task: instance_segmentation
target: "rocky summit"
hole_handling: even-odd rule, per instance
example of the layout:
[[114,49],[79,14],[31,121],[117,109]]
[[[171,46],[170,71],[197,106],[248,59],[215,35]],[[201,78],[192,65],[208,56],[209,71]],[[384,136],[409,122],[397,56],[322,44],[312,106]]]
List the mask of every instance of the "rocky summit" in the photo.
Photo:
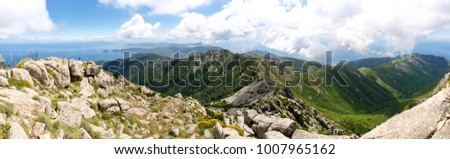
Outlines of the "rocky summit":
[[[153,139],[178,138],[192,138],[241,139],[258,138],[262,139],[287,138],[310,138],[335,137],[306,132],[300,128],[306,123],[299,123],[289,118],[285,118],[262,111],[258,112],[253,109],[231,109],[227,111],[219,109],[209,109],[204,107],[195,99],[177,94],[172,97],[151,90],[145,87],[134,84],[119,76],[114,75],[104,70],[93,62],[70,60],[50,57],[46,59],[26,59],[22,61],[14,68],[0,70],[0,138],[9,139],[136,139],[148,138]],[[290,101],[286,106],[295,104],[295,101]],[[294,117],[295,113],[289,115]]]

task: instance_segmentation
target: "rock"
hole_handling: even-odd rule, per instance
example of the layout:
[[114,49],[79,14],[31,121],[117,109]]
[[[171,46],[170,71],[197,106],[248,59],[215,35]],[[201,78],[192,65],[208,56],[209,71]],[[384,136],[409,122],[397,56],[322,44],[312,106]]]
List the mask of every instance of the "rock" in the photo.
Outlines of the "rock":
[[234,135],[230,136],[229,136],[224,139],[256,139],[253,137],[246,137]]
[[191,124],[187,125],[186,135],[187,134],[193,134],[197,127],[197,125],[195,124]]
[[181,93],[177,93],[177,95],[176,93],[174,97],[178,98],[179,99],[183,99],[183,97]]
[[70,72],[67,60],[65,60],[57,58],[51,58],[53,57],[49,58],[42,62],[45,64],[46,68],[53,77],[54,81],[54,85],[60,88],[64,88],[68,86],[69,85],[71,81],[70,76]]
[[450,121],[448,120],[442,122],[442,126],[438,127],[438,129],[431,138],[434,139],[450,139]]
[[63,139],[65,134],[63,130],[61,129],[60,129],[56,131],[56,139]]
[[36,122],[33,128],[32,134],[34,137],[38,137],[43,133],[45,129],[45,125],[44,123]]
[[296,128],[296,122],[290,119],[286,118],[281,118],[283,119],[278,119],[273,122],[269,128],[268,131],[276,131],[280,132],[284,135],[288,137],[292,136]]
[[113,130],[112,129],[108,129],[108,130],[101,134],[101,137],[104,139],[115,139],[116,138]]
[[289,139],[289,138],[285,136],[281,133],[276,131],[268,131],[267,133],[266,131],[262,137],[262,139]]
[[111,99],[106,99],[99,102],[99,108],[104,111],[114,113],[121,111],[126,111],[130,109],[131,108],[130,104],[126,101],[120,98],[109,98]]
[[0,87],[8,87],[9,85],[8,79],[6,77],[0,76]]
[[80,84],[80,90],[79,95],[80,93],[82,98],[87,98],[93,95],[94,93],[94,88],[93,86],[89,84],[89,82],[87,78],[82,78],[82,80]]
[[28,139],[28,135],[27,134],[21,126],[21,125],[15,122],[10,122],[9,125],[11,126],[9,131],[8,134],[10,139]]
[[117,84],[121,84],[119,83],[124,81],[121,79],[117,79],[117,80],[111,75],[102,70],[99,71],[101,72],[97,75],[93,77],[95,82],[99,84],[100,88],[108,88]]
[[132,137],[126,134],[121,133],[119,136],[119,139],[132,139]]
[[3,69],[0,69],[0,76],[3,77],[8,78],[6,79],[10,78],[10,75],[9,75],[7,70]]
[[180,132],[180,129],[178,128],[174,128],[170,130],[169,134],[175,137],[179,136]]
[[245,135],[243,136],[254,136],[255,134],[255,133],[249,126],[245,125],[243,126],[244,132],[244,134],[247,133],[249,134]]
[[[450,103],[449,99],[450,95],[450,88],[448,87],[413,108],[403,112],[391,118],[384,123],[378,126],[369,132],[363,135],[361,138],[366,139],[384,138],[391,139],[424,139],[432,137],[438,130],[438,123],[447,120],[447,114],[450,107]],[[439,138],[444,138],[444,136],[439,136]],[[437,135],[443,135],[443,133]]]
[[33,87],[34,87],[34,83],[31,76],[27,70],[19,68],[14,68],[9,70],[10,72],[11,78],[13,78],[19,80],[23,80],[27,82]]
[[74,127],[79,127],[81,123],[81,119],[84,117],[89,119],[95,116],[95,111],[88,106],[87,102],[79,98],[74,98],[76,99],[72,99],[70,103],[68,102],[58,102],[58,118],[63,124]]
[[50,118],[55,119],[58,117],[58,113],[49,105],[46,105],[45,110],[46,113]]
[[2,126],[6,124],[6,122],[3,117],[3,114],[0,113],[0,126]]
[[45,104],[41,103],[41,101],[34,100],[32,96],[23,92],[17,90],[11,89],[0,89],[0,94],[4,95],[5,96],[0,96],[0,102],[4,104],[5,105],[9,105],[13,107],[14,107],[15,113],[21,114],[18,116],[25,116],[33,114],[40,114],[45,112]]
[[252,121],[255,116],[258,115],[258,114],[256,110],[251,109],[249,110],[245,110],[243,111],[244,119],[244,123],[248,125],[249,126],[250,126],[252,125]]
[[205,129],[204,132],[204,137],[207,138],[211,138],[211,132],[209,130]]
[[81,139],[92,139],[92,138],[88,132],[83,128],[80,128],[81,134]]
[[100,74],[102,68],[98,66],[94,65],[96,64],[94,63],[95,64],[89,63],[87,68],[86,69],[86,76],[96,76]]
[[51,135],[47,133],[48,134],[39,135],[39,139],[51,139]]
[[312,133],[302,130],[298,130],[300,129],[296,130],[295,130],[292,136],[292,139],[351,139],[351,137],[349,136],[339,136],[325,135]]
[[252,129],[257,137],[262,138],[263,138],[265,132],[267,132],[270,126],[270,123],[266,123],[260,122],[262,123],[253,124]]
[[49,74],[45,66],[42,62],[34,61],[26,61],[23,66],[23,68],[29,72],[29,74],[42,84],[42,85],[47,86],[51,86],[54,84],[54,80],[52,76],[50,76],[54,74]]
[[69,60],[69,69],[71,77],[72,78],[80,78],[84,76],[85,70],[84,65],[83,67],[83,62],[75,60]]
[[218,121],[215,126],[213,128],[213,135],[215,139],[224,139],[230,136],[239,136],[239,134],[235,129],[227,128],[222,128],[222,127]]
[[130,116],[132,115],[136,115],[140,117],[144,116],[147,112],[148,111],[143,108],[132,108],[128,110],[125,112],[125,114]]

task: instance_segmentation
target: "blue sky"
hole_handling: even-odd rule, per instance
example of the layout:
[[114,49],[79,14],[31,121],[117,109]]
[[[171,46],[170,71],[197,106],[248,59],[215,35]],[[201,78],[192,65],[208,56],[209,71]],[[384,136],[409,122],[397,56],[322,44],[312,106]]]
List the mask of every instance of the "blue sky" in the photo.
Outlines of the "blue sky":
[[[0,0],[0,27],[0,43],[83,42],[104,42],[129,43],[156,42],[173,42],[182,43],[201,42],[205,44],[222,46],[235,51],[248,51],[254,49],[262,49],[275,50],[308,59],[320,58],[326,50],[334,50],[341,53],[341,57],[361,57],[388,56],[418,52],[422,52],[449,57],[447,42],[450,42],[450,1],[432,0],[425,2],[417,0],[381,0],[377,1],[365,0],[358,1],[348,0],[192,0],[54,0]],[[24,3],[28,3],[27,7],[22,7]]]

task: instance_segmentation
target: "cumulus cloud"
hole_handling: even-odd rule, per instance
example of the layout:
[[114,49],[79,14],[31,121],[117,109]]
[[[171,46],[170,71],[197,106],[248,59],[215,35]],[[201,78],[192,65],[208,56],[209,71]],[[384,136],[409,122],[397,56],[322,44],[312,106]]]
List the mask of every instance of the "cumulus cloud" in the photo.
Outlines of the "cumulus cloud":
[[[412,0],[310,0],[305,3],[301,0],[231,0],[228,4],[224,5],[222,10],[209,16],[193,12],[180,15],[182,19],[178,25],[169,33],[172,38],[197,38],[202,39],[207,43],[244,37],[257,40],[267,47],[293,53],[299,53],[306,57],[316,57],[321,55],[325,50],[344,49],[359,53],[367,54],[371,53],[384,54],[411,53],[417,41],[424,38],[432,32],[450,28],[450,0],[432,0],[426,1]],[[375,44],[383,48],[372,49]]]
[[154,24],[146,23],[143,17],[139,14],[135,14],[131,19],[123,24],[116,32],[116,33],[115,37],[119,39],[148,39],[157,37],[157,35],[153,32],[160,28],[161,24],[158,22]]
[[34,32],[50,32],[54,30],[55,26],[49,16],[48,12],[46,8],[46,0],[30,0],[0,0],[0,39],[6,39],[12,36],[17,36],[29,31]]
[[137,9],[143,7],[150,9],[150,14],[167,14],[174,15],[179,13],[182,12],[202,6],[207,5],[211,3],[211,0],[99,0],[97,1],[101,4],[108,5],[112,5],[118,8],[122,8]]

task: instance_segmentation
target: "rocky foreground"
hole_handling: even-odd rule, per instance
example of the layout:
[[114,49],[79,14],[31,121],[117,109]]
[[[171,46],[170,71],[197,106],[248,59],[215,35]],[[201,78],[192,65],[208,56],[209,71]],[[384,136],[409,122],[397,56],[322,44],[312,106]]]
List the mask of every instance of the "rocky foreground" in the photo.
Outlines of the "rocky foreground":
[[21,61],[16,68],[0,70],[0,138],[8,139],[101,139],[140,139],[147,138],[151,139],[180,138],[216,138],[220,139],[231,138],[261,138],[265,139],[306,138],[350,138],[346,136],[329,136],[310,133],[300,129],[301,125],[310,124],[315,122],[304,121],[300,124],[289,118],[282,118],[278,115],[270,114],[264,114],[251,109],[233,109],[229,111],[205,108],[196,100],[192,98],[184,98],[180,93],[174,97],[161,94],[145,87],[136,85],[121,77],[115,76],[103,70],[93,62],[87,62],[54,58],[34,60],[29,59]]

